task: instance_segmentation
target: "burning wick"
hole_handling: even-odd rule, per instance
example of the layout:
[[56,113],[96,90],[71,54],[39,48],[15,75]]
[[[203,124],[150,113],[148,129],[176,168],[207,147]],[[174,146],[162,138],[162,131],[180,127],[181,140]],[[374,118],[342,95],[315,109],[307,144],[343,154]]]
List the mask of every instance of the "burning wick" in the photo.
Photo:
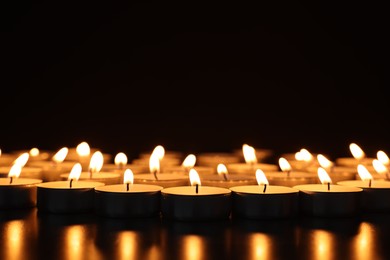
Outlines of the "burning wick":
[[129,191],[129,184],[131,183],[126,183],[126,191]]
[[330,189],[330,181],[329,183],[328,181],[327,186],[328,192]]
[[263,194],[264,192],[265,194],[265,192],[267,188],[267,184],[264,184]]
[[70,179],[70,183],[69,188],[72,188],[73,179]]
[[224,173],[223,176],[225,181],[228,181],[228,178],[226,173]]
[[372,179],[369,179],[369,185],[368,183],[369,187],[371,187],[372,181]]
[[154,171],[153,172],[153,173],[155,180],[158,180],[157,174],[157,170],[156,170]]
[[13,177],[11,175],[9,184],[12,184],[13,180]]
[[89,168],[89,178],[92,179],[93,169],[91,168]]
[[195,190],[196,194],[198,194],[199,184],[196,184],[195,186]]

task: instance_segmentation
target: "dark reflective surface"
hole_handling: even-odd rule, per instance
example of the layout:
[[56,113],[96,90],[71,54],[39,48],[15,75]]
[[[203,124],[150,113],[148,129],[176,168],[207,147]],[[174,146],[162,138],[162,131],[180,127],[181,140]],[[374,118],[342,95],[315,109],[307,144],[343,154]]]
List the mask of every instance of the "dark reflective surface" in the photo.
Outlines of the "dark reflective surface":
[[390,259],[390,250],[388,243],[390,236],[390,213],[357,216],[353,218],[324,218],[302,217],[280,220],[256,220],[234,219],[222,221],[202,222],[179,222],[156,217],[144,219],[119,219],[99,217],[93,214],[77,215],[59,215],[39,213],[35,208],[25,210],[0,212],[0,259],[70,259],[74,260],[83,259],[227,259],[362,259]]

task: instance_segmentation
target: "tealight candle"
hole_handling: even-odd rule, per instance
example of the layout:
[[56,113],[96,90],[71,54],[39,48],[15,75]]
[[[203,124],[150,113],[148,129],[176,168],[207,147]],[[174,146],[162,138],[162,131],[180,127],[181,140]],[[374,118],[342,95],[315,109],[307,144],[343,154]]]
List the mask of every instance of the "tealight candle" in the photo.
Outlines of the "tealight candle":
[[0,177],[7,177],[10,170],[13,165],[17,164],[21,166],[22,167],[21,172],[21,176],[24,178],[41,179],[42,169],[38,167],[26,166],[30,156],[29,153],[26,152],[21,154],[13,161],[11,166],[4,166],[0,167]]
[[257,185],[252,185],[234,186],[229,188],[232,192],[232,217],[246,218],[251,219],[263,219],[288,218],[297,216],[298,212],[298,190],[290,187],[270,185],[264,173],[261,169],[256,169],[256,175]]
[[215,169],[213,167],[207,166],[200,166],[196,165],[196,157],[194,154],[190,154],[186,156],[186,157],[181,164],[181,165],[168,166],[164,168],[164,172],[167,173],[180,173],[188,175],[189,174],[189,170],[192,168],[196,169],[199,175],[211,175],[216,173]]
[[11,165],[13,161],[17,158],[17,156],[11,153],[3,153],[1,149],[0,150],[0,166],[7,166]]
[[299,190],[299,206],[300,210],[304,215],[324,217],[353,216],[360,212],[360,195],[363,189],[356,187],[352,187],[333,184],[331,179],[324,168],[320,167],[318,169],[318,176],[322,184],[305,184],[297,185],[293,187]]
[[154,149],[150,155],[148,156],[147,157],[145,153],[142,157],[132,160],[132,164],[135,165],[148,165],[151,157],[157,157],[159,161],[160,169],[165,171],[165,167],[176,166],[180,164],[181,158],[175,153],[171,153],[167,155],[164,147],[160,145],[159,145],[154,148]]
[[144,173],[134,174],[134,183],[139,184],[147,184],[161,186],[165,188],[179,186],[188,185],[189,181],[187,176],[181,173],[160,173],[160,161],[158,157],[154,155],[152,155],[149,160],[149,167],[150,173]]
[[271,185],[291,187],[302,184],[308,184],[319,183],[318,177],[314,174],[309,172],[304,171],[292,170],[292,168],[288,161],[283,157],[279,157],[279,166],[281,169],[281,171],[273,171],[265,172],[268,180]]
[[363,164],[359,164],[357,167],[359,175],[361,179],[359,180],[341,181],[336,184],[344,186],[361,188],[363,190],[361,198],[361,206],[363,211],[368,212],[390,212],[390,182],[383,180],[375,180],[367,169]]
[[107,185],[98,187],[95,188],[95,212],[99,215],[116,218],[137,217],[145,217],[158,216],[160,212],[161,191],[163,187],[155,185],[141,184],[133,184],[134,179],[133,172],[129,168],[124,171],[124,184]]
[[43,182],[39,179],[19,178],[21,171],[21,166],[17,164],[14,164],[9,171],[8,178],[0,178],[0,209],[16,209],[27,208],[36,206],[37,197],[36,190],[36,184]]
[[[90,163],[89,166],[89,171],[82,171],[79,177],[79,180],[102,182],[106,184],[116,184],[120,183],[120,178],[121,174],[113,172],[102,172],[101,170],[103,166],[104,158],[103,160],[103,155],[100,151],[96,151],[91,157]],[[60,179],[64,180],[68,179],[69,175],[70,174],[64,173],[66,174],[60,174]]]
[[94,191],[95,187],[106,185],[102,182],[90,181],[80,181],[78,180],[80,176],[82,168],[81,163],[75,163],[70,173],[67,181],[62,181],[44,182],[36,185],[37,187],[37,208],[39,211],[53,213],[83,213],[94,211]]
[[301,148],[300,151],[299,151],[295,153],[293,159],[291,155],[287,157],[281,156],[284,158],[289,161],[289,163],[291,166],[292,170],[305,171],[310,167],[318,167],[319,165],[317,161],[315,160],[315,156],[311,153],[305,148]]
[[254,147],[247,144],[243,144],[241,149],[234,149],[236,150],[232,151],[240,157],[240,161],[244,162],[245,160],[245,152],[248,148],[253,150],[255,154],[256,160],[259,162],[263,162],[273,155],[273,151],[271,149],[259,148],[254,148]]
[[227,167],[223,164],[222,163],[217,165],[217,172],[218,174],[209,175],[205,175],[201,178],[202,180],[203,185],[208,186],[229,188],[233,186],[246,185],[253,185],[257,183],[255,177],[253,177],[249,175],[232,175],[228,174],[228,172]]
[[161,202],[161,213],[164,218],[173,219],[184,221],[193,221],[225,219],[229,219],[231,212],[231,191],[227,188],[204,186],[202,186],[199,176],[195,169],[191,169],[189,175],[191,186],[183,186],[164,188],[161,192],[162,199]]
[[30,162],[37,161],[44,161],[49,159],[52,154],[52,152],[48,150],[41,150],[35,147],[28,150],[21,150],[13,151],[14,154],[18,156],[22,155],[20,154],[28,153],[29,155],[29,159],[27,163],[27,166]]
[[[88,168],[91,158],[95,152],[100,151],[96,148],[91,148],[89,144],[87,142],[83,141],[78,144],[75,148],[70,148],[67,155],[65,159],[67,161],[79,162],[81,165],[83,169]],[[103,157],[103,163],[109,163],[111,160],[111,155],[106,153],[102,153]]]
[[240,162],[236,163],[230,163],[226,164],[227,168],[228,169],[230,174],[242,174],[255,175],[256,170],[260,168],[264,171],[276,171],[278,168],[278,166],[274,164],[264,163],[259,163],[257,160],[256,154],[254,148],[250,146],[244,144],[243,149],[243,153],[245,161],[244,163]]
[[368,165],[371,165],[374,158],[366,157],[365,153],[360,146],[355,143],[350,143],[349,148],[350,151],[353,157],[340,157],[335,159],[336,166],[337,165],[339,165],[352,167],[356,168],[358,164]]
[[318,167],[321,167],[325,169],[332,180],[333,183],[337,183],[339,181],[348,180],[352,180],[356,179],[357,171],[357,169],[352,167],[344,166],[339,166],[334,163],[328,159],[325,155],[321,154],[317,154],[317,159],[319,166],[314,166],[308,167],[307,171],[310,172],[316,173],[318,169]]

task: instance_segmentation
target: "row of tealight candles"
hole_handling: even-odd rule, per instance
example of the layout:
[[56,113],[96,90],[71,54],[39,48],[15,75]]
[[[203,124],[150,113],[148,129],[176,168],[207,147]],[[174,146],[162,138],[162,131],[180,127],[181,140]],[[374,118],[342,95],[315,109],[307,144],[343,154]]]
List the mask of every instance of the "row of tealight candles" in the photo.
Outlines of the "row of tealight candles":
[[91,212],[114,218],[161,216],[174,219],[183,220],[226,219],[234,216],[255,219],[280,218],[294,217],[300,214],[315,216],[351,216],[364,212],[390,212],[390,200],[389,159],[384,151],[378,150],[376,158],[369,158],[355,142],[349,145],[352,157],[337,158],[334,163],[322,154],[314,155],[304,148],[294,154],[285,154],[280,157],[277,164],[267,163],[263,160],[273,152],[265,149],[257,149],[245,143],[241,149],[230,153],[204,153],[197,156],[190,154],[185,157],[179,152],[165,150],[160,144],[150,153],[141,154],[129,164],[126,154],[119,152],[112,161],[111,154],[106,154],[95,148],[91,148],[87,142],[82,142],[74,148],[63,147],[56,152],[41,151],[37,148],[5,154],[0,152],[0,210],[4,210],[37,207],[39,211],[60,214]]

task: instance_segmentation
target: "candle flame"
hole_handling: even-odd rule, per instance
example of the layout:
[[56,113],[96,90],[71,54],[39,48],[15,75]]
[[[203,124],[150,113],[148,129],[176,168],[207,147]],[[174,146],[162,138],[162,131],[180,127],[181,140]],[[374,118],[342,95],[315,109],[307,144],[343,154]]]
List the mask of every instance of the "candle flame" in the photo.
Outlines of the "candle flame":
[[117,153],[114,159],[114,164],[118,166],[122,165],[126,165],[128,161],[128,159],[125,153],[121,152],[120,152],[118,153]]
[[360,164],[358,164],[357,169],[359,176],[361,179],[361,180],[365,181],[368,180],[372,180],[373,178],[369,171],[368,170],[364,165]]
[[132,170],[130,169],[126,169],[124,173],[124,184],[130,183],[128,184],[133,184],[134,180],[134,175]]
[[309,162],[313,159],[313,155],[307,150],[308,149],[302,148],[299,152],[295,153],[295,159],[299,161],[302,161]]
[[378,159],[374,159],[372,162],[372,164],[376,172],[380,174],[386,174],[388,172],[388,168],[379,160]]
[[388,156],[384,151],[380,150],[377,153],[377,158],[381,163],[385,165],[389,165],[390,164],[390,160]]
[[257,169],[256,172],[256,178],[258,185],[268,185],[269,183],[266,177],[264,172],[260,169]]
[[318,162],[321,167],[327,169],[333,166],[333,162],[332,162],[327,158],[323,155],[322,154],[318,154],[317,157]]
[[13,177],[18,178],[20,175],[22,170],[22,166],[18,164],[13,164],[15,165],[12,165],[8,174],[8,177]]
[[99,172],[103,166],[104,160],[102,152],[98,151],[95,151],[91,157],[89,165],[89,169],[94,172]]
[[190,168],[194,167],[194,166],[196,162],[196,156],[194,154],[190,154],[183,160],[182,165],[183,167]]
[[227,168],[224,164],[220,163],[217,165],[217,172],[219,175],[223,175],[228,173],[228,172]]
[[162,160],[165,154],[165,150],[163,146],[159,145],[157,145],[154,149],[151,155],[156,155],[159,160]]
[[200,178],[198,173],[195,169],[191,168],[193,169],[190,169],[189,173],[189,177],[191,185],[192,186],[197,185],[195,184],[201,185],[201,183]]
[[82,142],[78,144],[76,148],[76,151],[79,156],[86,156],[90,155],[90,147],[88,143],[86,142]]
[[280,157],[278,162],[279,164],[279,166],[283,172],[288,171],[292,170],[291,169],[291,166],[287,159],[283,158],[285,157]]
[[351,143],[349,146],[350,151],[354,158],[359,160],[365,157],[365,154],[363,150],[355,143]]
[[149,162],[149,168],[151,173],[158,172],[160,171],[160,161],[157,155],[156,154],[152,154],[150,157]]
[[28,154],[30,153],[26,152],[20,155],[14,160],[13,164],[17,164],[21,166],[22,167],[24,167],[26,164],[28,160],[30,155]]
[[68,180],[75,180],[77,181],[80,177],[82,171],[82,167],[80,163],[75,163],[70,172],[69,177],[68,175]]
[[321,167],[318,167],[317,172],[317,174],[322,184],[327,184],[332,183],[332,181],[330,177],[325,169]]
[[254,147],[251,146],[247,144],[243,144],[242,148],[244,157],[246,163],[251,164],[257,163],[256,151],[255,151]]
[[57,163],[59,163],[63,162],[67,155],[69,150],[67,147],[65,147],[61,148],[61,149],[57,151],[57,153],[53,155],[52,160]]
[[31,148],[29,152],[30,156],[35,157],[39,155],[40,153],[39,149],[37,148]]

